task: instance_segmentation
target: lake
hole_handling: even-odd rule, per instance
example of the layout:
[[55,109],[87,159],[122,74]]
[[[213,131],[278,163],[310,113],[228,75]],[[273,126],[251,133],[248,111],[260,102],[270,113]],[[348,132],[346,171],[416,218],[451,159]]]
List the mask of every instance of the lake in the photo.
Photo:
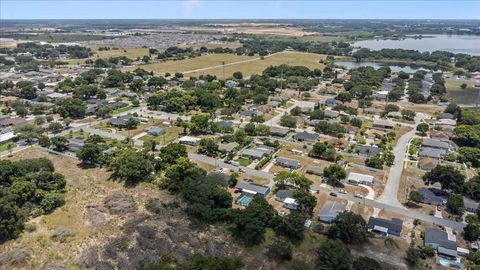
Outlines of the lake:
[[347,69],[358,68],[360,67],[371,66],[376,69],[378,69],[383,66],[387,66],[390,67],[391,71],[394,72],[398,72],[402,71],[408,73],[414,73],[418,70],[421,70],[430,71],[430,70],[423,68],[414,68],[407,66],[390,65],[374,62],[365,61],[367,62],[344,61],[335,61],[335,65],[343,66]]
[[366,48],[373,50],[378,50],[386,48],[389,49],[406,49],[417,50],[422,52],[427,51],[434,51],[438,50],[443,51],[447,51],[455,53],[464,53],[472,55],[480,55],[480,36],[468,35],[427,35],[429,36],[419,39],[410,38],[399,40],[366,40],[355,42],[352,46]]

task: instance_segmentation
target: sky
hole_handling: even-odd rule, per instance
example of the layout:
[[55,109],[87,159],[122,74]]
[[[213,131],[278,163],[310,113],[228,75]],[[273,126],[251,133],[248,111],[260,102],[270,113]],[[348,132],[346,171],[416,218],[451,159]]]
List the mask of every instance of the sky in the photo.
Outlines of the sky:
[[0,20],[13,19],[480,19],[480,0],[461,1],[441,0],[373,0],[368,1],[358,0],[323,0],[294,0],[286,1],[266,0],[180,0],[174,1],[152,0],[148,1],[138,0],[29,0],[0,0]]

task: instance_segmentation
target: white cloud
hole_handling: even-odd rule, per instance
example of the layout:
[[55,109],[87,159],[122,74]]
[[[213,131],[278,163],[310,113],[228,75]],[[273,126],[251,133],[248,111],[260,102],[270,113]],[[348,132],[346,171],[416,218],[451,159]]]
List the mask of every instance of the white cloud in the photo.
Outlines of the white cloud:
[[183,2],[180,12],[183,17],[190,17],[193,13],[194,10],[200,5],[200,1],[198,0],[188,0]]

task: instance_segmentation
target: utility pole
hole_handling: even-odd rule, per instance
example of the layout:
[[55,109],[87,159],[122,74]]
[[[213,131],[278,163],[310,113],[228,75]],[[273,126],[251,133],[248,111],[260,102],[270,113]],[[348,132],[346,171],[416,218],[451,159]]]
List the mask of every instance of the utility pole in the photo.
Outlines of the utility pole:
[[281,67],[281,82],[280,80],[281,84],[281,90],[283,90],[283,64]]

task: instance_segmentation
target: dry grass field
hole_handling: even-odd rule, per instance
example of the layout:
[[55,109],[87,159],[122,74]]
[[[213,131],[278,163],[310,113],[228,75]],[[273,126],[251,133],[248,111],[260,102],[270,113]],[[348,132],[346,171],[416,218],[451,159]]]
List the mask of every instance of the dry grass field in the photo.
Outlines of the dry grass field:
[[[225,62],[225,76],[230,77],[234,72],[238,71],[242,72],[244,76],[249,76],[253,74],[258,74],[268,67],[274,65],[286,64],[291,65],[302,65],[311,68],[323,68],[323,64],[319,64],[319,60],[326,57],[323,55],[297,52],[282,52],[266,57],[263,60],[255,56],[240,56],[232,54],[213,54],[184,60],[174,61],[169,61],[144,65],[140,67],[146,70],[162,74],[168,72],[172,73],[177,72],[181,72],[189,77],[193,76],[196,77],[208,74],[215,75],[221,79],[223,76],[223,71],[222,62]],[[131,67],[126,70],[131,70]]]
[[[448,99],[455,102],[459,104],[473,104],[477,101],[478,95],[478,91],[474,87],[474,82],[470,80],[446,80],[445,85],[447,89],[447,94]],[[467,83],[467,87],[464,89],[460,88],[463,83]]]

